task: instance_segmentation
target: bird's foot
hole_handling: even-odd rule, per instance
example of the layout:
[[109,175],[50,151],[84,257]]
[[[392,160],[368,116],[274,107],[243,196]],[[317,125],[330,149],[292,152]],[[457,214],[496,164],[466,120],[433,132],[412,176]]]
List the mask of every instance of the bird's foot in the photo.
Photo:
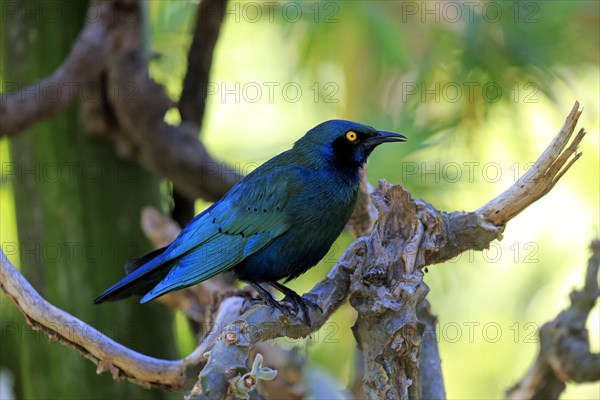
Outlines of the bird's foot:
[[301,296],[294,291],[290,289],[283,285],[276,282],[268,283],[286,295],[284,301],[288,301],[289,303],[293,305],[295,312],[296,317],[301,309],[302,310],[304,321],[306,325],[311,326],[312,324],[309,307],[317,309],[322,313],[323,311],[321,307],[317,304],[312,301],[305,298]]
[[[298,295],[295,297],[291,297],[290,300],[291,304],[293,304],[295,309],[295,314],[298,315],[298,311],[302,310],[303,315],[305,324],[310,327],[312,324],[309,307],[312,307],[313,309],[317,309],[322,313],[323,311],[321,307],[317,304]],[[286,296],[287,300],[289,296]]]
[[295,319],[302,311],[303,321],[307,326],[312,326],[312,322],[310,316],[310,307],[323,313],[322,309],[318,304],[299,295],[296,292],[277,282],[267,282],[272,286],[284,294],[285,298],[281,301],[276,301],[269,292],[256,282],[249,282],[252,287],[259,293],[260,298],[245,297],[242,306],[243,309],[248,302],[252,305],[259,303],[269,306],[272,310],[277,309],[283,314]]
[[289,305],[280,303],[274,299],[269,295],[268,297],[261,294],[261,296],[257,298],[248,296],[243,299],[242,305],[242,309],[245,309],[246,305],[251,307],[257,304],[269,306],[272,310],[277,309],[286,315],[290,315],[296,311]]
[[285,315],[292,317],[297,313],[296,309],[292,305],[281,302],[276,301],[269,292],[257,283],[251,282],[250,285],[258,292],[260,297],[256,298],[252,297],[245,297],[242,304],[242,310],[248,302],[251,306],[257,304],[265,305],[271,308],[271,310],[277,309]]

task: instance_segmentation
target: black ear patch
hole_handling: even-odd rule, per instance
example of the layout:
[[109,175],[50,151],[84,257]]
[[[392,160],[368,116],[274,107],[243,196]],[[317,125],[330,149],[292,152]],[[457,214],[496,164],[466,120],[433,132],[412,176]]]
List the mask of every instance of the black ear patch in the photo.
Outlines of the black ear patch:
[[345,153],[352,154],[352,149],[355,147],[359,140],[352,142],[345,138],[345,136],[342,136],[335,139],[332,144],[333,149],[336,156],[341,156]]
[[332,143],[332,147],[335,158],[338,163],[340,167],[345,168],[354,167],[361,163],[357,159],[357,151],[360,143],[364,139],[362,134],[358,133],[358,138],[354,141],[350,141],[346,138],[345,134],[335,139]]

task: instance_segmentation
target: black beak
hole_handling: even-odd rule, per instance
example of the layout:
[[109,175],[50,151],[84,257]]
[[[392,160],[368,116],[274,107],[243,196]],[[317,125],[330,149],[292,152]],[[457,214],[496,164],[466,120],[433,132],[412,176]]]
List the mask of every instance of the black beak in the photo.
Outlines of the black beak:
[[396,142],[406,142],[407,138],[403,135],[391,132],[383,131],[378,131],[378,135],[376,135],[368,139],[364,142],[368,147],[373,148],[383,143]]

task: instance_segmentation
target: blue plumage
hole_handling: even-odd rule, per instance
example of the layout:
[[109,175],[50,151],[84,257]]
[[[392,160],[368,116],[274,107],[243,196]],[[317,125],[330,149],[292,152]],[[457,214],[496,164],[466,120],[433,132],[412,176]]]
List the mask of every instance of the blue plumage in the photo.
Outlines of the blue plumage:
[[[262,282],[271,284],[291,297],[293,301],[305,307],[299,296],[276,282],[282,279],[293,279],[315,265],[327,252],[346,224],[354,208],[360,181],[360,170],[374,147],[382,143],[406,141],[402,135],[378,131],[371,127],[348,121],[332,120],[317,126],[296,142],[293,148],[274,157],[249,174],[211,207],[195,217],[170,245],[131,262],[127,267],[128,275],[97,298],[94,303],[117,300],[134,295],[142,295],[141,303],[147,302],[166,293],[198,283],[225,271],[233,270],[240,279],[252,283],[264,297],[269,294],[258,284]],[[273,298],[265,300],[273,305]]]

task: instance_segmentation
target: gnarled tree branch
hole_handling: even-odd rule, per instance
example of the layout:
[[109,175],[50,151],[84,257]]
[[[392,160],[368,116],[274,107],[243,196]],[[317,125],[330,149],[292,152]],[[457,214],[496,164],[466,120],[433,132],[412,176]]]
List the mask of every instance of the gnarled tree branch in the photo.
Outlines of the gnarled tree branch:
[[559,397],[564,390],[568,381],[583,382],[590,382],[600,380],[600,354],[591,354],[586,321],[600,294],[600,289],[598,285],[598,274],[600,266],[600,240],[596,240],[591,243],[592,256],[589,258],[583,290],[573,290],[570,295],[571,304],[569,308],[560,312],[554,320],[543,325],[539,330],[540,344],[540,350],[534,364],[520,381],[507,391],[506,398],[518,400],[550,398],[554,399]]
[[[450,259],[468,249],[483,250],[492,240],[501,238],[506,222],[549,191],[577,158],[576,147],[585,133],[582,129],[571,145],[567,146],[580,114],[577,102],[561,130],[536,165],[540,166],[534,191],[519,191],[521,181],[476,212],[442,213],[423,200],[413,200],[404,188],[381,182],[371,197],[379,211],[378,220],[371,234],[356,241],[341,258],[340,265],[354,267],[349,270],[337,267],[332,272],[342,277],[333,307],[342,304],[348,294],[358,313],[357,321],[353,329],[365,359],[365,393],[374,395],[378,393],[400,398],[420,398],[423,391],[419,386],[419,351],[425,326],[416,317],[418,306],[428,290],[422,279],[422,267]],[[211,360],[202,371],[200,380],[203,393],[217,397],[228,394],[228,382],[245,368],[248,350],[261,341],[282,336],[304,336],[318,328],[323,321],[321,313],[311,309],[311,319],[317,322],[314,327],[299,326],[293,321],[287,320],[277,312],[262,314],[258,320],[253,313],[263,312],[253,308],[223,330],[223,334],[211,352]],[[332,302],[322,302],[323,297],[312,297],[320,283],[307,296],[322,307],[325,315],[331,313]],[[371,336],[375,331],[381,340],[364,340],[362,332],[368,332]],[[227,332],[231,332],[240,342],[227,343]],[[496,212],[493,206],[498,204],[508,205]],[[438,353],[429,349],[432,356]]]
[[98,372],[109,371],[115,379],[126,378],[139,385],[146,387],[158,387],[164,389],[173,389],[180,386],[184,374],[183,361],[166,361],[145,356],[115,342],[84,322],[46,302],[11,263],[6,257],[3,251],[0,251],[0,287],[6,296],[15,303],[30,325],[36,330],[40,330],[47,334],[51,340],[57,341],[61,344],[75,349],[98,366]]
[[[172,105],[163,88],[149,78],[147,61],[141,51],[141,41],[139,23],[120,24],[120,29],[110,36],[115,50],[111,54],[108,68],[109,86],[124,87],[128,84],[137,89],[133,101],[122,96],[112,98],[113,111],[120,126],[137,149],[140,162],[155,172],[172,180],[174,185],[184,194],[192,198],[200,197],[212,201],[218,200],[241,177],[238,173],[223,163],[218,162],[212,158],[197,137],[199,128],[194,124],[183,122],[177,126],[169,125],[163,121],[164,114]],[[129,21],[139,21],[139,7],[133,7]]]
[[[214,1],[201,1],[197,6],[197,13],[192,38],[192,42],[188,51],[188,58],[187,69],[178,106],[179,111],[182,121],[195,123],[201,130],[205,112],[210,69],[212,64],[214,49],[216,45],[222,23],[224,19],[227,0],[218,0]],[[187,225],[194,216],[194,200],[179,193],[179,188],[173,187],[173,199],[174,205],[171,215],[182,226]]]
[[520,179],[503,193],[476,211],[478,214],[495,226],[500,227],[533,203],[549,192],[564,174],[582,154],[577,151],[578,146],[586,133],[584,129],[580,129],[576,136],[569,144],[570,140],[582,111],[579,110],[579,103],[576,101],[571,111],[560,131],[544,152],[533,165],[524,174]]
[[225,14],[227,0],[213,0],[211,1],[202,1],[198,4],[196,21],[191,45],[188,54],[188,65],[186,75],[184,79],[182,92],[178,106],[182,120],[192,122],[201,128],[206,104],[208,79],[213,57],[213,53]]
[[[185,121],[175,126],[163,122],[164,115],[174,104],[166,95],[163,87],[149,78],[146,56],[141,51],[140,0],[99,0],[91,5],[87,24],[75,43],[67,60],[50,76],[22,91],[2,95],[0,99],[0,136],[17,134],[35,123],[40,122],[64,110],[90,82],[97,83],[103,98],[93,104],[85,104],[83,108],[89,111],[86,123],[93,128],[95,134],[102,135],[114,142],[120,155],[135,156],[148,169],[172,181],[182,194],[192,199],[201,198],[215,202],[234,185],[242,175],[224,163],[214,159],[198,139],[199,126],[195,123]],[[59,97],[59,101],[50,101],[41,95],[47,87],[61,88],[70,94]]]
[[[427,291],[420,268],[449,259],[468,249],[483,249],[493,240],[500,237],[507,221],[550,190],[578,156],[575,149],[585,133],[582,129],[571,144],[567,146],[580,114],[577,102],[561,131],[535,165],[540,166],[533,189],[520,191],[531,186],[521,186],[521,180],[508,190],[475,212],[442,213],[423,200],[413,199],[404,188],[382,182],[372,195],[379,212],[379,219],[370,235],[357,240],[347,250],[325,280],[319,283],[305,296],[322,308],[323,312],[310,308],[312,327],[304,325],[302,316],[291,318],[263,305],[255,305],[239,315],[242,304],[240,297],[233,297],[222,302],[219,322],[227,324],[217,326],[204,340],[195,352],[186,359],[174,362],[149,359],[162,369],[162,374],[147,364],[149,360],[136,353],[127,351],[103,336],[93,343],[87,343],[76,336],[70,337],[60,336],[60,341],[77,349],[101,366],[101,370],[110,369],[115,377],[125,377],[138,384],[171,388],[188,387],[190,374],[185,371],[197,371],[202,362],[199,355],[210,349],[210,358],[202,370],[199,383],[203,395],[219,398],[230,393],[230,381],[247,370],[247,360],[250,349],[260,342],[284,336],[295,338],[304,337],[318,329],[337,308],[350,296],[359,313],[354,330],[363,353],[367,356],[365,376],[395,382],[392,387],[383,386],[384,392],[397,394],[401,398],[418,398],[421,390],[416,384],[420,378],[417,361],[424,326],[416,317],[416,308]],[[45,303],[3,256],[2,261],[2,289],[18,306],[29,322],[56,336],[52,322],[70,323],[63,312]],[[361,331],[368,327],[389,338],[383,345],[373,340],[361,340]],[[367,378],[368,385],[376,385],[379,381]],[[386,357],[396,359],[396,363],[386,362]],[[145,368],[141,372],[135,367],[138,363]],[[371,386],[365,388],[366,394],[373,390]],[[126,69],[114,73],[128,73]]]

